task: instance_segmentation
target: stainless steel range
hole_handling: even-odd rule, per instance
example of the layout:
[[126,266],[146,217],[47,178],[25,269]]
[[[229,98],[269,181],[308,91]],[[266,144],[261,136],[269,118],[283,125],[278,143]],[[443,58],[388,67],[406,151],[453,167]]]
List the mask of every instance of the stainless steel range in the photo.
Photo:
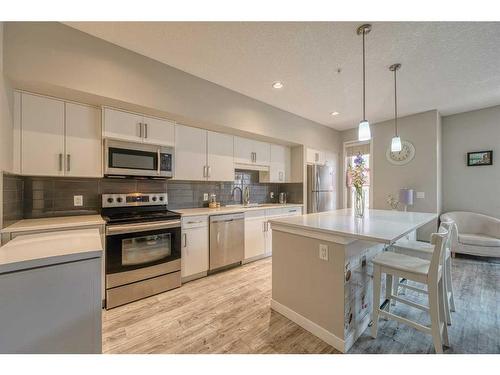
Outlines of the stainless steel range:
[[181,229],[180,214],[167,210],[167,193],[144,194],[140,193],[132,194],[102,194],[102,214],[106,222],[106,308],[108,309],[181,286]]

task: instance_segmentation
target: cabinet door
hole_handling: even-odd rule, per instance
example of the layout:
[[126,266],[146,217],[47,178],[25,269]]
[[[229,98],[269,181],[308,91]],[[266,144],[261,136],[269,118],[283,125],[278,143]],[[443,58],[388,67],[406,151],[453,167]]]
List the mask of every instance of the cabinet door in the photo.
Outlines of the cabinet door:
[[270,149],[270,182],[285,182],[289,181],[290,165],[290,150],[288,147],[279,145],[271,144]]
[[267,223],[265,215],[265,210],[260,211],[252,211],[245,213],[245,259],[248,259],[265,254],[266,249],[266,232],[265,232]]
[[194,128],[181,125],[175,125],[175,179],[182,180],[206,180],[205,173],[207,149],[206,145],[207,131],[202,129]]
[[325,165],[336,167],[337,161],[337,154],[332,152],[327,152],[329,151],[325,152]]
[[265,235],[266,244],[265,249],[265,253],[269,255],[272,254],[272,233],[271,226],[269,222],[271,220],[279,218],[284,216],[283,211],[284,213],[284,208],[275,208],[271,209],[267,209],[266,212],[266,223],[267,223]]
[[200,227],[183,230],[181,254],[181,276],[186,277],[198,274],[207,271],[209,266],[209,249],[208,226]]
[[144,130],[143,139],[144,143],[149,143],[157,145],[172,146],[175,144],[174,140],[175,124],[169,121],[155,118],[145,117],[144,116],[143,121],[145,127]]
[[22,93],[21,111],[22,153],[21,161],[22,165],[22,173],[28,175],[37,175],[56,176],[64,174],[64,102],[48,98]]
[[208,131],[207,136],[207,161],[208,169],[207,174],[208,180],[215,181],[234,181],[234,155],[233,136],[225,134]]
[[104,136],[111,138],[128,141],[142,142],[142,135],[141,124],[143,121],[143,116],[131,113],[116,110],[108,108],[104,108]]
[[254,147],[253,140],[239,137],[235,136],[234,139],[234,158],[235,163],[253,164],[253,159]]
[[253,141],[254,143],[255,160],[255,164],[268,166],[270,163],[270,144],[265,142],[255,141]]
[[69,103],[65,103],[66,108],[65,125],[66,135],[65,140],[66,152],[65,175],[71,176],[88,177],[102,177],[102,158],[100,112],[97,108],[88,106]]
[[312,164],[321,164],[321,160],[322,158],[321,156],[322,152],[318,150],[310,148],[307,148],[306,153],[306,159],[307,163]]

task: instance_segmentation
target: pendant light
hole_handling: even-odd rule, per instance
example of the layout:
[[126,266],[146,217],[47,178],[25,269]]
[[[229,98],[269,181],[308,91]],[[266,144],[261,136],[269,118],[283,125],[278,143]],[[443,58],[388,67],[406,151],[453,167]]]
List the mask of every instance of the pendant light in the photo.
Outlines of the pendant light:
[[371,30],[371,24],[363,24],[357,28],[357,34],[362,35],[363,47],[363,118],[358,127],[358,141],[364,141],[369,140],[371,137],[370,125],[366,118],[365,82],[365,37]]
[[395,134],[391,142],[391,152],[399,152],[402,150],[402,146],[401,139],[398,134],[397,119],[398,121],[397,112],[397,71],[401,68],[401,64],[397,63],[390,66],[389,69],[390,71],[394,72],[394,116],[395,130]]

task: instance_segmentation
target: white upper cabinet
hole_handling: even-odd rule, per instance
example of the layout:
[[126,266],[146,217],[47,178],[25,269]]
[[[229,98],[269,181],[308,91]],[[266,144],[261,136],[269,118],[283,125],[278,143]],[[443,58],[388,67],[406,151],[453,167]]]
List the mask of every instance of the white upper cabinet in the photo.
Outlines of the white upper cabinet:
[[310,148],[306,148],[306,162],[309,164],[321,164],[321,165],[325,164],[325,152],[323,151]]
[[174,146],[175,123],[166,120],[143,116],[143,142],[157,145],[170,146]]
[[58,176],[64,174],[64,102],[40,96],[23,93],[21,97],[21,135],[22,139],[21,148],[21,174],[36,175]]
[[233,136],[225,134],[207,131],[207,179],[213,181],[234,181],[234,157]]
[[94,107],[65,102],[61,100],[19,92],[15,97],[18,102],[15,107],[21,114],[16,120],[16,132],[20,132],[20,136],[13,139],[21,145],[15,145],[15,152],[19,153],[21,162],[19,173],[26,175],[93,177],[102,177],[102,159],[100,117],[100,111]]
[[270,144],[268,143],[240,137],[234,137],[234,142],[235,162],[241,164],[253,164],[265,166],[269,166],[270,160]]
[[206,160],[207,154],[207,130],[195,128],[176,124],[175,129],[175,179],[184,180],[206,180],[207,168]]
[[270,161],[269,182],[286,182],[290,181],[290,171],[291,161],[290,148],[286,146],[271,144],[270,149]]
[[104,137],[127,141],[141,142],[159,145],[170,146],[174,146],[174,123],[163,119],[155,118],[109,108],[104,108],[104,128],[103,133]]
[[104,137],[128,141],[142,142],[142,124],[143,116],[131,113],[116,110],[108,108],[104,108],[104,116],[103,133]]
[[326,151],[325,154],[325,164],[331,166],[336,167],[337,163],[337,154],[332,152]]
[[102,165],[101,160],[102,150],[100,118],[100,112],[97,108],[88,106],[69,103],[65,103],[66,123],[65,150],[66,148],[65,175],[84,177],[98,177],[102,176]]

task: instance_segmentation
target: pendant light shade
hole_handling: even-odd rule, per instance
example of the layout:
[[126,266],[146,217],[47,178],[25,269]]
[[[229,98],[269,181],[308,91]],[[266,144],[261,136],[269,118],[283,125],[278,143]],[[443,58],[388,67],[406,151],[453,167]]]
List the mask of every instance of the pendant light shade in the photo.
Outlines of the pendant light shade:
[[396,136],[392,138],[391,145],[391,152],[399,152],[402,150],[402,146],[401,139],[399,136]]
[[363,141],[370,140],[371,138],[371,132],[369,122],[365,120],[364,120],[360,122],[358,128],[358,139],[359,141]]
[[371,135],[370,126],[369,122],[366,120],[366,111],[365,78],[366,73],[365,64],[365,37],[371,30],[371,24],[365,24],[357,27],[357,34],[362,36],[363,58],[363,64],[362,68],[363,74],[362,76],[363,80],[363,118],[360,122],[358,126],[358,141],[365,141],[371,139]]
[[399,152],[402,150],[402,146],[401,139],[398,134],[397,119],[398,121],[397,112],[397,84],[396,75],[397,71],[401,68],[401,64],[397,63],[392,65],[389,68],[390,71],[394,72],[394,96],[395,104],[394,102],[395,120],[394,118],[395,124],[395,134],[391,142],[391,152]]

